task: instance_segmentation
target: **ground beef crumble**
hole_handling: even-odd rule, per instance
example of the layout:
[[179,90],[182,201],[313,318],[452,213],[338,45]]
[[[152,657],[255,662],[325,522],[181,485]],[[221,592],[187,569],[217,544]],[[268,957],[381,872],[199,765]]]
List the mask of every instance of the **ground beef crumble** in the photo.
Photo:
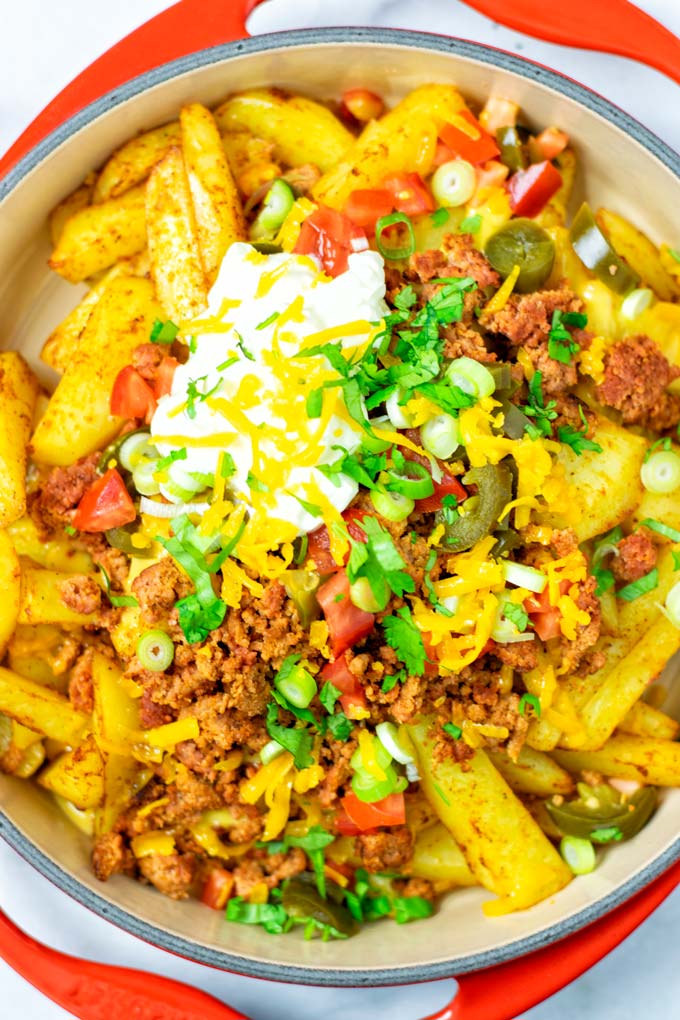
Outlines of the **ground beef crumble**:
[[652,570],[656,564],[657,558],[657,549],[646,531],[641,529],[622,539],[617,543],[617,554],[612,558],[611,569],[617,582],[625,584],[638,580]]
[[604,379],[597,389],[597,396],[603,403],[620,411],[623,423],[639,425],[650,430],[663,433],[680,422],[680,397],[665,392],[668,385],[680,375],[680,369],[670,364],[655,342],[645,335],[635,335],[615,343],[609,350],[604,362]]

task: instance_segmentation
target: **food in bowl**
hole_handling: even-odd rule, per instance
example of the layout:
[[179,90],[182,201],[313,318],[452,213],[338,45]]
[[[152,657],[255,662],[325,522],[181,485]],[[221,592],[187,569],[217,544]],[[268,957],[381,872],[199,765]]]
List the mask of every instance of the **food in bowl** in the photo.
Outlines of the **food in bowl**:
[[41,358],[62,376],[49,399],[18,352],[0,354],[3,488],[0,500],[0,557],[6,601],[0,629],[1,768],[21,778],[33,777],[92,840],[96,876],[129,873],[178,900],[193,893],[234,920],[279,933],[301,924],[309,936],[347,937],[364,922],[391,915],[398,923],[429,916],[440,892],[477,883],[498,896],[484,906],[490,915],[530,907],[594,868],[600,847],[636,836],[656,808],[657,788],[680,782],[678,727],[645,692],[680,645],[680,459],[674,441],[680,416],[674,336],[680,317],[680,255],[665,245],[660,250],[616,212],[582,205],[567,228],[567,206],[577,166],[568,138],[555,126],[531,132],[514,103],[493,96],[476,117],[453,85],[419,87],[384,115],[380,97],[354,88],[337,109],[263,88],[231,96],[213,112],[190,103],[175,122],[132,139],[52,213],[53,270],[89,291],[46,341]]

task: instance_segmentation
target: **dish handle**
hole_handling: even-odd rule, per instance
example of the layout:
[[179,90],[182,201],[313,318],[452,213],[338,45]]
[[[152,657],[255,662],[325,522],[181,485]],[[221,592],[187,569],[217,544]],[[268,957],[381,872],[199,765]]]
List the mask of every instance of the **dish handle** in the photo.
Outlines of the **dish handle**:
[[458,977],[459,989],[454,999],[440,1011],[424,1020],[511,1020],[560,990],[602,959],[639,926],[680,883],[680,860],[651,884],[601,919],[562,940],[528,955],[489,969]]
[[59,93],[29,126],[0,160],[0,180],[24,156],[67,119],[101,97],[151,69],[199,50],[247,38],[246,18],[264,0],[181,0],[130,33],[91,64]]

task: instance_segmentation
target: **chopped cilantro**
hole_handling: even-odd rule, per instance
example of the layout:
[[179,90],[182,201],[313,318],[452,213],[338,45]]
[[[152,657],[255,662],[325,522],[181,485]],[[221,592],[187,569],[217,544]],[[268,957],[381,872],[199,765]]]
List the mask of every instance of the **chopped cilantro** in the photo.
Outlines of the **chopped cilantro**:
[[192,594],[176,602],[178,614],[178,621],[186,639],[190,644],[205,640],[210,632],[219,626],[223,621],[226,611],[226,604],[214,595],[212,601],[204,604],[197,594]]
[[[240,333],[236,332],[237,340],[237,346],[246,359],[254,362],[256,360],[254,356],[245,346],[244,340]],[[261,328],[263,324],[260,324],[260,326],[256,327],[257,329]]]
[[436,562],[437,556],[436,550],[432,548],[425,566],[424,584],[428,594],[428,599],[431,605],[443,616],[450,617],[455,615],[441,603],[434,588],[434,584],[431,576],[431,572]]
[[173,450],[167,455],[159,459],[155,468],[160,471],[165,469],[177,461],[183,460],[187,460],[187,452],[186,448],[181,448],[183,449]]
[[459,740],[462,736],[462,729],[457,725],[451,722],[447,722],[442,727],[443,731],[454,740]]
[[227,479],[236,473],[236,466],[232,455],[227,451],[222,451],[220,463],[220,474],[222,478]]
[[557,432],[558,439],[565,444],[570,446],[574,453],[579,457],[585,450],[599,453],[603,452],[602,447],[596,442],[587,438],[586,434],[589,427],[582,405],[579,405],[579,412],[583,425],[583,429],[579,430],[570,425],[559,426]]
[[247,477],[247,484],[252,491],[263,493],[269,492],[269,486],[250,471],[249,470]]
[[310,391],[307,397],[306,404],[306,413],[309,419],[318,419],[321,415],[323,407],[323,388],[319,387]]
[[459,226],[459,233],[468,233],[473,234],[477,233],[481,226],[482,222],[482,218],[481,214],[477,213],[465,217],[461,222]]
[[539,699],[535,695],[528,693],[524,693],[520,699],[519,708],[520,715],[525,716],[528,708],[532,709],[532,713],[536,718],[540,718],[541,714],[541,707]]
[[582,327],[587,324],[587,316],[574,312],[562,312],[559,308],[553,312],[548,344],[548,353],[551,358],[564,364],[569,364],[574,356],[580,349],[579,345],[566,327],[568,325]]
[[280,744],[293,755],[295,767],[299,769],[307,768],[315,763],[311,753],[314,739],[310,730],[305,727],[286,727],[279,724],[278,719],[279,705],[274,701],[269,703],[267,707],[266,726],[269,736]]
[[450,213],[448,209],[441,207],[430,214],[430,220],[435,227],[440,227],[447,223],[450,217]]
[[627,602],[633,601],[642,595],[648,593],[653,590],[658,586],[659,578],[659,570],[655,567],[646,575],[622,588],[616,593],[618,598]]
[[326,731],[330,733],[333,738],[338,741],[343,742],[347,741],[353,729],[353,724],[341,710],[330,716],[326,720]]
[[245,902],[242,897],[237,896],[228,900],[225,919],[243,924],[260,925],[270,934],[281,934],[290,930],[293,925],[293,921],[281,905],[273,903],[253,904]]
[[109,576],[103,566],[99,565],[99,567],[107,596],[112,606],[116,607],[139,606],[138,600],[133,595],[111,595],[111,584]]
[[329,714],[333,714],[336,701],[341,696],[341,692],[328,680],[323,686],[319,694],[319,699],[322,705]]
[[69,536],[73,536],[77,534],[77,529],[68,523],[64,528],[64,532]]
[[186,412],[188,417],[192,420],[196,418],[196,404],[204,401],[210,397],[219,387],[222,381],[221,377],[209,391],[204,391],[199,390],[198,383],[203,382],[207,379],[207,374],[195,380],[190,380],[187,386],[187,407]]
[[285,493],[295,499],[305,511],[306,513],[315,518],[320,518],[322,515],[322,509],[317,505],[300,497],[294,493],[288,491]]
[[445,523],[451,526],[459,516],[457,508],[458,504],[458,500],[454,493],[450,493],[442,496],[442,513]]
[[450,806],[451,802],[444,792],[442,788],[439,783],[434,782],[433,786],[435,790],[438,795],[447,806]]
[[608,569],[598,566],[593,569],[592,574],[598,583],[595,590],[595,594],[598,598],[614,587],[615,583],[615,579],[613,573]]
[[552,431],[550,422],[557,418],[556,401],[551,399],[546,405],[542,387],[542,375],[541,371],[536,371],[528,383],[529,401],[522,409],[527,416],[536,420],[526,427],[526,432],[532,440],[543,436],[550,436]]
[[345,599],[345,595],[343,593],[339,593],[334,596],[333,603],[338,603],[344,600]]
[[410,675],[418,676],[423,675],[427,658],[422,636],[420,632],[413,621],[410,609],[405,606],[399,609],[392,615],[383,618],[382,622],[387,642],[395,651],[400,661],[404,664]]
[[417,896],[411,896],[409,897],[395,897],[392,902],[392,906],[394,911],[394,918],[397,924],[401,924],[406,923],[431,916],[433,910],[433,906],[431,902],[423,897]]
[[226,604],[216,596],[212,584],[211,574],[205,555],[215,542],[214,536],[202,536],[185,514],[173,519],[173,536],[168,538],[159,535],[155,538],[185,571],[195,586],[195,593],[181,600],[177,604],[180,625],[187,640],[191,643],[204,640],[209,632],[221,624],[226,612]]
[[175,339],[179,331],[179,327],[170,320],[163,321],[157,318],[153,324],[150,334],[150,338],[151,342],[165,344],[171,344]]
[[415,587],[413,580],[404,569],[405,563],[395,546],[390,534],[383,528],[373,516],[367,515],[362,519],[361,526],[367,537],[366,543],[350,539],[351,546],[347,572],[351,585],[359,578],[366,578],[377,602],[383,609],[389,600],[390,590],[400,598],[405,592],[413,592]]
[[618,826],[610,826],[595,830],[590,833],[590,837],[591,841],[600,844],[605,844],[611,842],[617,842],[623,840],[623,834]]
[[406,678],[406,671],[402,669],[393,674],[388,674],[383,680],[381,687],[381,693],[388,693],[399,683],[403,683]]
[[305,851],[314,869],[319,894],[326,899],[326,884],[324,870],[324,849],[335,840],[336,836],[316,824],[303,836],[296,836],[286,835],[283,840],[268,842],[257,842],[255,847],[268,849],[270,854],[285,853],[291,847],[299,848]]
[[514,624],[518,631],[522,632],[526,631],[529,622],[529,618],[527,613],[522,606],[511,602],[506,602],[503,607],[503,614],[510,622]]

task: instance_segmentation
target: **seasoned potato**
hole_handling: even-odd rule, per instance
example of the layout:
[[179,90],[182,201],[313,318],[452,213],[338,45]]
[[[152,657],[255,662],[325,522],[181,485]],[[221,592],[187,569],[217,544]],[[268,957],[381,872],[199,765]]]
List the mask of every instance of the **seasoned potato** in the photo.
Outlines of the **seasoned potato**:
[[19,607],[18,622],[24,624],[51,624],[80,625],[94,622],[96,615],[79,613],[69,608],[61,599],[61,586],[72,575],[54,570],[43,569],[23,564],[21,572],[21,595]]
[[513,790],[533,795],[546,797],[555,794],[569,795],[574,789],[574,781],[568,772],[558,766],[549,756],[524,745],[516,762],[511,760],[504,752],[488,751],[490,760]]
[[113,153],[102,169],[97,177],[91,201],[98,204],[117,197],[146,180],[154,165],[162,159],[170,147],[180,143],[180,129],[178,120],[143,133],[131,139]]
[[84,182],[70,194],[65,197],[52,211],[49,218],[50,235],[53,247],[56,247],[62,235],[66,222],[75,214],[88,206],[91,202],[96,175],[92,173],[86,177]]
[[680,730],[680,723],[666,714],[643,701],[638,701],[631,708],[619,724],[619,731],[646,737],[651,737],[666,740],[674,740]]
[[106,445],[118,431],[122,422],[110,413],[109,404],[111,389],[118,372],[129,363],[134,349],[140,344],[148,341],[154,321],[163,314],[155,298],[152,284],[144,278],[120,277],[111,282],[88,322],[78,349],[51,398],[47,410],[34,432],[31,443],[36,460],[53,465],[66,465]]
[[66,573],[89,573],[92,569],[92,559],[88,553],[75,547],[66,534],[61,538],[42,539],[32,518],[26,515],[8,527],[7,531],[17,555],[21,557],[28,557],[40,566]]
[[478,884],[461,851],[448,829],[440,822],[417,834],[409,873],[414,876],[429,879],[439,891],[449,888],[471,886]]
[[251,89],[229,98],[215,110],[215,119],[221,132],[246,132],[274,144],[273,156],[275,160],[293,166],[309,163],[315,164],[324,173],[330,170],[340,161],[353,143],[353,136],[327,108],[312,100],[299,96],[286,97],[283,93],[272,89]]
[[198,103],[182,108],[180,120],[182,148],[195,213],[202,264],[209,284],[213,282],[228,246],[235,241],[246,238],[245,222],[238,192],[227,161],[219,133],[211,113]]
[[564,443],[557,455],[557,461],[564,466],[566,480],[574,486],[575,513],[571,519],[565,519],[556,514],[550,513],[541,515],[541,521],[558,527],[567,524],[573,527],[580,542],[606,532],[635,510],[641,499],[643,490],[640,478],[640,469],[648,444],[644,439],[601,417],[593,431],[592,438],[603,448],[601,453],[584,451],[579,457]]
[[51,268],[72,283],[78,283],[121,260],[139,252],[146,246],[145,192],[142,186],[127,192],[119,198],[111,199],[98,205],[89,206],[76,213],[67,221],[49,262]]
[[680,786],[680,742],[621,734],[613,736],[598,750],[558,750],[554,752],[556,760],[563,766],[575,772],[584,769],[591,769],[604,775],[634,780],[646,784],[664,786]]
[[203,311],[207,303],[207,286],[200,255],[195,217],[189,185],[181,149],[173,146],[153,170],[146,185],[146,212],[148,223],[148,239],[152,278],[165,316],[178,324],[191,319]]
[[34,682],[0,666],[0,710],[26,727],[43,735],[66,744],[75,744],[87,721],[86,717],[74,709],[67,698],[55,691]]
[[27,446],[31,428],[33,412],[39,390],[36,378],[20,354],[12,351],[0,352],[0,528],[5,527],[24,514],[26,506],[26,486],[25,481],[27,458]]
[[3,607],[0,616],[0,657],[2,656],[13,633],[17,622],[20,598],[20,578],[21,572],[18,558],[11,539],[6,531],[0,529],[0,589],[3,599]]
[[620,215],[605,208],[600,208],[596,214],[597,223],[607,236],[616,250],[641,277],[641,285],[650,287],[662,301],[673,301],[680,297],[680,285],[665,269],[658,249],[645,234]]
[[64,798],[82,810],[96,807],[101,803],[104,791],[103,770],[103,761],[93,736],[89,736],[80,745],[60,756],[41,773],[38,781],[40,785]]
[[93,660],[94,716],[94,732],[96,741],[103,759],[103,789],[101,803],[96,813],[95,828],[97,834],[110,831],[120,812],[130,800],[134,792],[133,782],[139,770],[138,762],[129,755],[130,743],[139,727],[139,716],[138,703],[129,697],[121,683],[121,672],[115,664],[101,654],[95,653]]

